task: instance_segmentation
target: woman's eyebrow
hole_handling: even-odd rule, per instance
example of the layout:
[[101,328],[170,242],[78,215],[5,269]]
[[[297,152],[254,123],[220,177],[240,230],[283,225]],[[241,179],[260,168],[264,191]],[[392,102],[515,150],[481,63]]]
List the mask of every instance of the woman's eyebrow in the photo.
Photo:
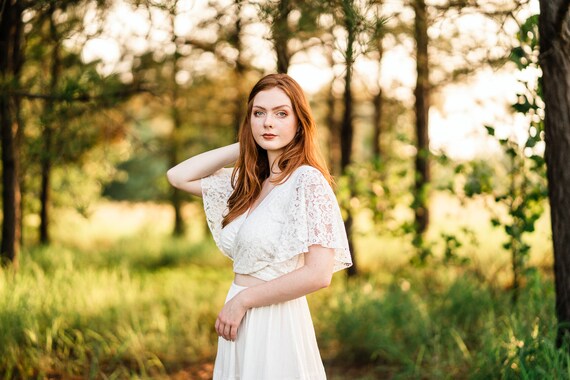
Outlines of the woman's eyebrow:
[[[273,108],[270,110],[280,109],[278,108],[283,108],[287,107],[288,108],[292,108],[288,105],[284,104],[285,105],[280,105]],[[254,105],[253,108],[258,108],[264,110],[266,110],[267,109],[263,107],[258,105]]]

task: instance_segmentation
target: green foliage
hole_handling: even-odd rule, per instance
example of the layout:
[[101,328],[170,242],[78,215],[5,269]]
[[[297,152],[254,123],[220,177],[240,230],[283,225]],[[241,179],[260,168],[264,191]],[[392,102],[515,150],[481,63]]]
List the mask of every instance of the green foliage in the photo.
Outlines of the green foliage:
[[[164,112],[164,104],[158,99],[152,99],[148,104],[135,101],[124,106],[124,112],[134,116],[129,128],[129,132],[125,139],[128,145],[124,151],[120,161],[116,163],[115,171],[103,190],[103,195],[114,200],[143,201],[167,201],[173,188],[167,183],[165,174],[171,163],[172,146],[174,138],[168,135],[172,130],[172,122]],[[179,161],[214,147],[225,145],[235,141],[232,128],[233,109],[227,105],[232,103],[231,92],[226,90],[231,84],[231,76],[221,76],[217,78],[209,78],[205,76],[196,76],[190,84],[179,89],[180,95],[178,111],[185,116],[175,137],[180,150]],[[139,75],[156,75],[155,71],[160,68],[155,65],[140,70]]]
[[[62,220],[61,233],[65,233],[66,242],[24,251],[19,272],[0,270],[0,378],[142,378],[165,379],[203,362],[213,363],[216,335],[212,327],[232,278],[231,262],[217,252],[212,240],[167,239],[168,226],[163,226],[165,217],[145,207],[151,223],[126,234],[117,230],[129,221],[128,208],[123,205],[113,213],[107,210],[100,226],[73,223],[71,219]],[[356,370],[359,375],[341,375],[337,379],[408,378],[442,379],[449,378],[541,378],[542,373],[568,374],[568,358],[554,348],[555,317],[551,311],[554,306],[554,290],[550,275],[537,270],[529,272],[517,306],[509,304],[510,293],[485,270],[491,266],[483,262],[478,269],[475,264],[410,267],[405,259],[408,249],[400,242],[392,246],[385,240],[374,238],[361,253],[363,260],[374,247],[382,246],[382,257],[367,261],[384,263],[373,270],[363,265],[363,275],[350,281],[337,274],[330,289],[317,292],[309,297],[320,347],[328,371],[333,364],[340,372]],[[67,231],[74,224],[73,236]],[[457,244],[450,238],[449,245]]]
[[151,201],[166,200],[168,196],[168,188],[160,184],[164,181],[165,173],[168,168],[165,157],[159,157],[149,154],[141,154],[134,157],[117,165],[118,174],[104,189],[102,195],[114,200],[145,201]]
[[[411,259],[411,264],[419,266],[425,266],[429,260],[452,264],[466,264],[469,259],[459,256],[459,249],[468,243],[477,246],[477,240],[472,230],[464,226],[454,233],[448,232],[441,232],[437,239],[426,238],[416,233],[416,229],[410,209],[401,206],[407,204],[415,205],[408,189],[412,186],[407,161],[391,159],[387,162],[380,160],[351,164],[342,176],[337,179],[336,195],[344,217],[349,214],[358,215],[353,229],[357,235],[391,235],[403,239],[416,253]],[[466,172],[473,176],[473,186],[481,185],[479,173],[485,172],[489,177],[486,186],[490,188],[492,171],[486,162],[481,162],[480,168],[471,165],[457,166],[456,172]],[[442,161],[442,156],[435,156]]]
[[[448,263],[467,264],[470,260],[466,257],[460,257],[458,254],[459,249],[464,245],[464,243],[459,234],[447,233],[443,232],[440,234],[440,238],[443,242],[443,262]],[[460,231],[466,238],[470,238],[471,243],[476,246],[477,242],[475,235],[473,231],[466,227],[462,227]]]
[[521,294],[525,309],[511,311],[508,293],[491,285],[482,283],[469,271],[449,279],[426,268],[418,274],[396,273],[389,284],[380,286],[373,278],[354,281],[335,289],[338,298],[331,302],[322,322],[326,348],[334,347],[338,359],[359,367],[373,362],[384,378],[390,374],[395,378],[451,379],[456,378],[489,379],[540,378],[546,373],[556,374],[555,378],[565,378],[569,368],[567,354],[554,348],[554,317],[538,317],[551,315],[546,299],[553,301],[552,283],[536,273],[533,281]]
[[377,48],[375,45],[382,36],[384,32],[387,19],[380,16],[381,6],[373,1],[360,2],[352,0],[330,0],[323,3],[329,7],[325,11],[331,12],[336,24],[342,25],[347,34],[346,49],[341,51],[344,57],[346,63],[351,64],[356,60],[359,55],[365,54]]
[[378,227],[389,221],[393,216],[391,212],[395,207],[396,202],[399,200],[395,194],[393,194],[385,169],[381,161],[378,160],[370,163],[353,164],[348,167],[343,175],[338,179],[336,192],[340,207],[345,214],[349,212],[354,215],[366,210],[370,218],[370,222]]
[[[318,18],[325,10],[322,2],[310,1],[296,1],[283,1],[261,2],[256,4],[259,12],[260,19],[270,25],[274,28],[274,32],[286,38],[302,38],[298,41],[308,40],[312,36],[316,35],[319,31],[318,22]],[[293,12],[299,13],[299,17],[286,23],[278,24],[274,21],[282,18]],[[289,30],[281,30],[285,25]],[[287,3],[287,7],[283,6]]]
[[124,139],[125,128],[114,109],[137,91],[135,87],[120,80],[119,74],[101,75],[99,61],[84,62],[81,55],[82,41],[81,36],[85,37],[84,43],[96,35],[84,36],[84,18],[88,7],[99,6],[92,11],[104,11],[108,4],[104,1],[96,2],[42,1],[33,3],[25,13],[25,49],[19,91],[22,95],[18,113],[21,123],[19,140],[20,170],[24,217],[39,213],[42,181],[49,179],[46,207],[50,209],[73,206],[82,214],[88,214],[92,202],[100,196],[101,188],[110,178],[114,170],[113,165],[118,155],[113,149]]
[[168,144],[162,139],[158,139],[155,132],[145,120],[141,119],[137,128],[133,132],[133,136],[129,137],[131,148],[126,159],[120,161],[116,166],[116,170],[111,180],[103,188],[102,195],[114,200],[143,201],[167,201],[172,188],[166,183],[165,174],[169,166],[164,147]]
[[[493,126],[484,126],[488,134],[498,141],[505,159],[503,163],[506,174],[504,189],[492,181],[497,175],[487,161],[476,161],[456,166],[455,172],[462,175],[463,181],[462,191],[464,196],[471,197],[490,193],[499,209],[506,210],[506,214],[498,211],[496,207],[491,210],[494,214],[490,222],[495,227],[502,227],[508,237],[501,247],[511,252],[511,262],[513,274],[513,301],[517,300],[518,294],[527,270],[527,263],[531,247],[525,240],[526,236],[535,231],[536,222],[544,212],[544,206],[547,195],[546,172],[544,157],[544,126],[543,121],[544,115],[541,82],[527,79],[521,79],[524,90],[517,94],[517,102],[512,105],[513,111],[525,116],[529,123],[525,140],[521,141],[514,136],[498,137]],[[512,49],[510,58],[520,70],[538,70],[538,37],[537,15],[531,17],[522,25],[518,36],[519,46]]]
[[[205,360],[213,360],[216,337],[212,326],[232,276],[228,262],[216,260],[222,255],[211,253],[215,249],[210,241],[195,245],[183,240],[171,240],[147,235],[146,239],[139,236],[120,240],[107,249],[79,251],[63,247],[39,248],[24,254],[20,272],[15,275],[8,271],[0,272],[0,373],[3,378],[39,378],[55,376],[165,378],[180,369]],[[554,348],[555,319],[550,311],[555,300],[551,279],[536,271],[528,275],[528,284],[521,292],[519,305],[513,309],[508,301],[510,296],[500,285],[482,281],[471,268],[410,269],[405,265],[394,271],[383,271],[346,282],[337,277],[330,290],[311,295],[310,300],[320,345],[326,362],[345,368],[368,368],[380,377],[440,379],[445,378],[541,378],[545,372],[564,379],[569,370],[568,355]]]
[[455,173],[463,175],[465,179],[462,190],[467,197],[472,197],[476,195],[487,194],[493,191],[495,184],[494,182],[495,174],[494,170],[490,163],[486,160],[474,160],[466,164],[460,164],[455,167]]
[[[338,355],[349,363],[361,365],[371,361],[374,362],[378,360],[393,362],[399,365],[413,365],[414,361],[410,357],[410,353],[406,352],[409,347],[420,346],[422,341],[426,340],[430,334],[426,319],[417,318],[417,313],[423,313],[418,308],[413,296],[410,292],[403,291],[401,286],[397,284],[391,284],[382,298],[372,290],[376,287],[367,281],[362,284],[355,284],[345,289],[343,295],[338,298],[338,306],[331,308],[329,317],[333,319],[332,333],[338,341]],[[394,341],[398,341],[399,345],[394,345]],[[409,323],[411,321],[419,323]]]

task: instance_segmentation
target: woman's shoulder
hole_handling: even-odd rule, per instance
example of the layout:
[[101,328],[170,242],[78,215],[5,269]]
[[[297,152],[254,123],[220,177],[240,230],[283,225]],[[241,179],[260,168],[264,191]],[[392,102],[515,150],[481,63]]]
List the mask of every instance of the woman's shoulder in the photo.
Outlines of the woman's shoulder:
[[301,165],[292,172],[294,173],[308,175],[319,175],[324,177],[319,169],[307,164],[302,164],[304,165]]
[[232,174],[234,169],[233,167],[223,167],[213,174],[213,175],[217,175],[225,177],[231,177]]
[[201,182],[203,190],[206,189],[218,189],[218,191],[226,192],[233,188],[231,181],[233,170],[233,168],[222,168],[208,176],[202,178]]
[[233,167],[224,167],[219,169],[213,173],[207,176],[203,177],[203,179],[216,178],[230,178],[234,169]]
[[292,182],[304,184],[324,184],[328,185],[328,182],[322,172],[318,169],[310,165],[305,164],[300,166],[294,170],[291,176],[293,180]]

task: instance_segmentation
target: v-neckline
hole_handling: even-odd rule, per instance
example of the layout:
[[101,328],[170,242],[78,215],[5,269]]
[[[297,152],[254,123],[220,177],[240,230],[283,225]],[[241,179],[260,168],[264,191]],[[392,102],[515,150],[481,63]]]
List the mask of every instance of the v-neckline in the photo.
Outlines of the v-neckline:
[[255,207],[256,208],[251,209],[251,207],[246,211],[246,215],[245,220],[249,219],[250,216],[260,207],[273,192],[276,188],[280,186],[282,184],[277,184],[263,197]]

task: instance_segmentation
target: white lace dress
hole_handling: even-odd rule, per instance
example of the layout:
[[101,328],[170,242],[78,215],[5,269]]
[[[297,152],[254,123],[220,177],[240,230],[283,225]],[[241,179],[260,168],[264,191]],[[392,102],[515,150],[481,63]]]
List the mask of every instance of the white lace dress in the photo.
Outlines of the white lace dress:
[[[203,200],[208,224],[217,245],[224,254],[233,260],[234,273],[246,274],[268,281],[290,272],[303,265],[305,253],[312,244],[334,249],[335,255],[335,271],[347,268],[351,263],[345,229],[334,193],[320,172],[309,166],[301,166],[284,182],[273,189],[251,213],[246,212],[222,229],[221,221],[227,209],[227,201],[232,191],[231,178],[232,169],[223,169],[202,180]],[[219,337],[214,373],[214,380],[286,380],[293,379],[316,380],[327,379],[318,349],[309,309],[305,296],[291,301],[248,310],[239,328],[236,342],[231,342]],[[232,283],[226,302],[245,288]]]

